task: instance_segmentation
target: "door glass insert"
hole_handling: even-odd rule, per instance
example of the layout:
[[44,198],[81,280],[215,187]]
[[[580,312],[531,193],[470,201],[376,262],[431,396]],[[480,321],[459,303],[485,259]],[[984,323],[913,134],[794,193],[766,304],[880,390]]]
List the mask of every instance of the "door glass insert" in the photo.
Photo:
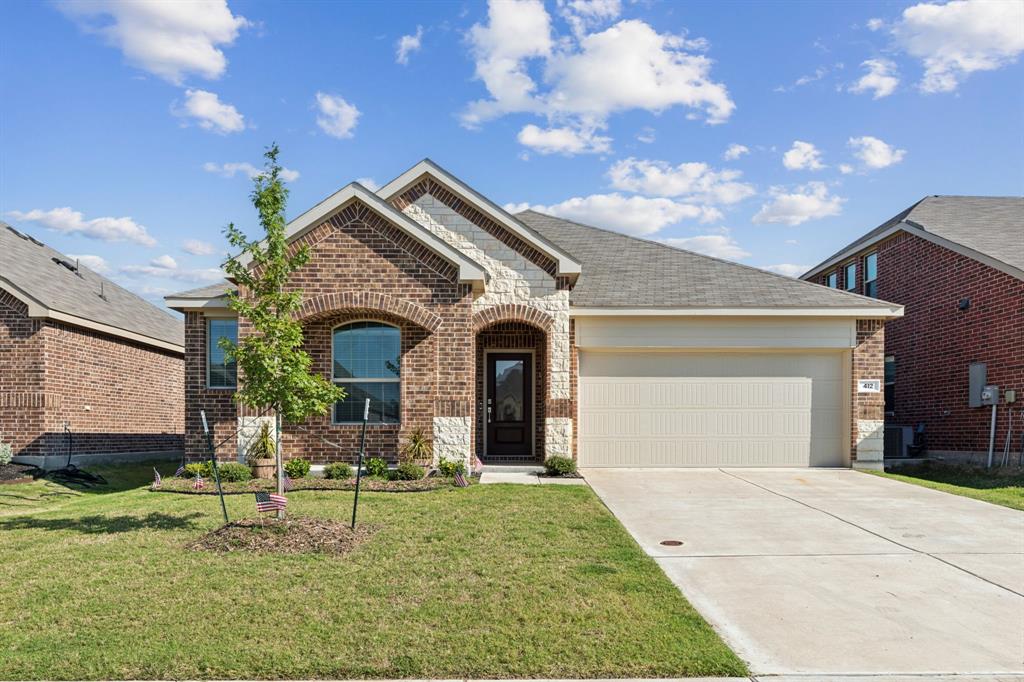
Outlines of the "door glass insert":
[[495,360],[495,396],[494,417],[497,422],[523,422],[524,404],[524,364],[522,360]]

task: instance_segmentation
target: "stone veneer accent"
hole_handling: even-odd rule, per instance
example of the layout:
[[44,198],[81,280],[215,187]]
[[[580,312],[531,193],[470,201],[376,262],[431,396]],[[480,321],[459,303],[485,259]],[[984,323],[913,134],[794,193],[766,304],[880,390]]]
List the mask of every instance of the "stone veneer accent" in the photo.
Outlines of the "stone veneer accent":
[[472,434],[473,430],[472,417],[468,416],[455,417],[434,416],[433,421],[433,461],[435,465],[443,460],[463,462],[468,468],[470,464],[470,454],[472,450]]
[[574,458],[573,440],[573,419],[568,417],[548,417],[545,421],[545,457],[558,456]]

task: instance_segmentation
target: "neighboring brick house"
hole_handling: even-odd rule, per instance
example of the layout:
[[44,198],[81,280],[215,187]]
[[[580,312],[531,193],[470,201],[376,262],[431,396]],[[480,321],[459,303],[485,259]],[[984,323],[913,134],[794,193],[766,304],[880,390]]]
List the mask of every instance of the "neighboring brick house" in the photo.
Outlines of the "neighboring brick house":
[[[364,398],[372,398],[367,452],[394,460],[402,440],[418,429],[433,438],[435,459],[531,464],[551,455],[573,456],[584,466],[843,466],[881,463],[881,398],[852,391],[857,376],[881,376],[883,322],[902,313],[900,307],[530,211],[511,215],[427,159],[373,193],[354,182],[287,224],[290,240],[310,247],[311,259],[292,279],[305,297],[300,316],[314,371],[346,388],[350,397],[327,415],[284,427],[283,446],[288,456],[306,456],[316,463],[354,459]],[[238,338],[248,331],[226,304],[231,282],[168,296],[167,305],[186,314],[186,452],[191,459],[205,456],[199,411],[205,410],[223,458],[241,457],[265,416],[237,409],[232,398],[239,378],[215,342],[219,337]]]
[[[885,335],[887,448],[892,456],[904,456],[913,431],[923,423],[926,452],[935,456],[969,455],[976,460],[987,453],[990,441],[991,407],[979,405],[980,395],[971,395],[971,365],[986,383],[999,386],[995,452],[1003,452],[1011,410],[1014,418],[1012,451],[1016,460],[1021,444],[1024,379],[1024,197],[928,196],[876,228],[804,274],[802,279],[899,303],[905,306],[905,316],[886,325]],[[1016,391],[1016,404],[1007,402],[1005,390]]]
[[183,322],[4,222],[0,224],[0,441],[12,444],[17,461],[50,467],[66,463],[69,451],[77,464],[87,456],[179,453],[183,449]]

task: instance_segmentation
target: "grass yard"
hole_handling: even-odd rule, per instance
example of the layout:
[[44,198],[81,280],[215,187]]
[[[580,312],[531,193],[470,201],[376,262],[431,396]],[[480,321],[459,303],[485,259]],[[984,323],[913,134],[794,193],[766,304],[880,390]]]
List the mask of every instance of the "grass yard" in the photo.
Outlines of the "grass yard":
[[[147,492],[151,468],[101,470],[113,483],[109,492],[74,492],[44,481],[0,487],[0,679],[366,678],[653,677],[748,674],[743,666],[586,486],[484,486],[413,493],[366,493],[360,500],[360,521],[379,527],[373,537],[346,556],[222,554],[184,550],[188,543],[221,524],[217,497]],[[294,491],[288,498],[292,514],[344,519],[351,514],[352,493],[345,491]],[[255,516],[252,495],[236,495],[226,499],[231,517]]]
[[1019,510],[1024,510],[1024,471],[1017,469],[1013,471],[988,470],[982,469],[933,466],[935,467],[901,468],[894,472],[870,472],[878,475],[934,489],[981,500]]

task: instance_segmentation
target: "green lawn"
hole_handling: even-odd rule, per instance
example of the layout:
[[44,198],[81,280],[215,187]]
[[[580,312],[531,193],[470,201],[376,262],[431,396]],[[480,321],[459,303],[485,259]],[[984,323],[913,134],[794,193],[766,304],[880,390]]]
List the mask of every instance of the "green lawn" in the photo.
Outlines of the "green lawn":
[[[112,492],[73,492],[45,482],[0,487],[0,679],[371,678],[592,677],[746,675],[744,667],[586,486],[483,486],[415,493],[367,493],[360,500],[361,521],[380,527],[374,537],[347,556],[218,554],[184,550],[186,544],[220,523],[217,497],[147,492],[151,469],[102,471],[113,481]],[[351,511],[351,492],[300,491],[289,496],[291,513],[346,519]],[[255,514],[251,495],[228,497],[231,518]]]
[[901,468],[894,472],[870,472],[875,474],[918,485],[985,501],[1019,510],[1024,510],[1024,473],[1019,468],[1013,472],[1000,472],[999,468],[991,471],[983,469],[934,466],[936,467]]

